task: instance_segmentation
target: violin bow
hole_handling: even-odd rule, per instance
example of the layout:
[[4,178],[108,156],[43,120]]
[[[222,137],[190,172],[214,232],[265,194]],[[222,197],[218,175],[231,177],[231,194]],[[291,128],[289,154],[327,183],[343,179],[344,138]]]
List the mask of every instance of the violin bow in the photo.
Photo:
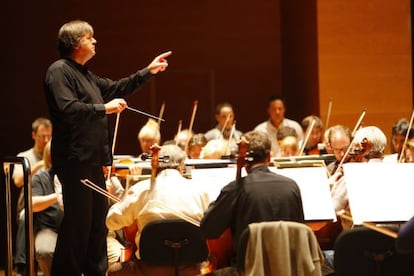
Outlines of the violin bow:
[[158,125],[162,124],[161,123],[162,120],[163,122],[163,116],[165,108],[165,102],[163,102],[160,109],[158,120]]
[[185,150],[186,154],[188,149],[188,144],[191,138],[191,135],[193,126],[196,113],[198,104],[198,102],[196,99],[193,104],[193,108],[192,115],[190,120],[189,129],[189,134],[186,141],[185,146],[184,152]]
[[352,137],[354,137],[356,132],[360,127],[363,119],[366,113],[366,109],[365,111],[364,109],[358,120],[352,132]]
[[311,134],[313,129],[316,122],[315,119],[313,119],[310,126],[308,127],[305,138],[301,146],[300,150],[298,154],[298,156],[302,156],[303,153],[307,143]]
[[[226,118],[225,123],[224,123],[222,128],[221,131],[221,137],[224,138],[224,132],[227,126],[228,122],[229,122],[232,115],[230,114],[232,113],[229,113]],[[231,135],[229,138],[230,140]]]
[[97,192],[106,197],[114,201],[115,202],[119,202],[122,200],[120,199],[114,195],[113,195],[106,190],[100,187],[88,179],[81,179],[80,182],[84,184],[86,186]]
[[[182,120],[179,120],[178,124],[177,133],[176,131],[176,136],[181,132],[182,126]],[[176,139],[175,144],[176,145],[178,145],[178,139]]]
[[[234,134],[236,127],[236,121],[234,121],[231,129],[228,141],[227,141],[224,153],[225,154],[227,155],[230,147],[231,140]],[[224,139],[224,136],[221,137]],[[230,155],[231,155],[230,151],[229,154]]]
[[332,107],[332,99],[331,97],[328,103],[327,115],[326,116],[325,129],[328,129],[328,127],[330,119]]

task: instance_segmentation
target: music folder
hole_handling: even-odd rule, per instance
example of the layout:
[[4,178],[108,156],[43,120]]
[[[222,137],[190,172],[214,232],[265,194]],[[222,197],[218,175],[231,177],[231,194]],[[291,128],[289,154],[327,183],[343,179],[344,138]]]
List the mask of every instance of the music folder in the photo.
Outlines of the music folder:
[[414,192],[414,181],[413,177],[414,163],[394,163],[370,162],[368,163],[347,163],[343,166],[350,208],[354,224],[361,224],[364,222],[402,222],[409,220],[414,214],[414,204],[412,204]]

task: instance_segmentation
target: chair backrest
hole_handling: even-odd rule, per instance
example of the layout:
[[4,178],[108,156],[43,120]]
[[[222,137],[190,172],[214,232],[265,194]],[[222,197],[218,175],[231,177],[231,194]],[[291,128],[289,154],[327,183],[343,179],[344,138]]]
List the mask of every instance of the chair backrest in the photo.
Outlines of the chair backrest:
[[175,266],[196,264],[206,260],[208,255],[208,250],[206,242],[201,236],[199,228],[192,224],[181,219],[166,219],[164,220],[159,220],[148,223],[142,230],[139,245],[141,259],[145,262],[151,265],[171,265]]
[[244,275],[304,275],[321,275],[321,266],[323,262],[323,256],[315,235],[312,230],[305,224],[297,222],[287,221],[273,221],[269,222],[251,223],[241,236],[242,241],[238,244],[238,256],[244,256],[244,265],[238,269],[244,270]]
[[396,252],[395,247],[395,239],[374,230],[369,229],[365,227],[356,227],[352,229],[342,232],[338,237],[335,243],[334,268],[337,276],[346,276],[350,275],[357,276],[367,275],[374,276],[398,275],[399,276],[414,275],[414,255],[401,255]]

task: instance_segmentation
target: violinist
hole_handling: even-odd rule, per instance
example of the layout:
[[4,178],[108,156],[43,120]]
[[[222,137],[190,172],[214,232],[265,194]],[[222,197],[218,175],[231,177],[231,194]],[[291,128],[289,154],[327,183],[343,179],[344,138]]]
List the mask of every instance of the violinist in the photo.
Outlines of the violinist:
[[175,136],[173,141],[171,141],[185,151],[186,148],[186,144],[191,138],[194,134],[194,132],[189,130],[190,129],[182,129],[184,130],[180,130]]
[[[350,152],[350,158],[349,162],[382,162],[385,149],[387,145],[387,140],[385,135],[382,130],[375,126],[367,126],[357,130],[353,139]],[[350,213],[346,185],[345,181],[341,172],[337,172],[338,175],[333,175],[329,180],[332,187],[331,193],[333,200],[335,211],[338,213],[346,212]],[[343,224],[343,229],[348,229],[350,225]]]
[[294,136],[287,136],[283,138],[279,143],[281,151],[281,157],[287,157],[298,156],[299,152],[299,143],[296,137]]
[[414,129],[410,128],[410,124],[409,120],[405,118],[400,119],[394,123],[391,129],[391,141],[390,145],[391,151],[391,156],[387,156],[386,158],[390,160],[394,156],[397,161],[402,153],[404,142],[408,131],[408,140],[414,138]]
[[[323,143],[323,131],[324,127],[322,121],[318,116],[314,115],[309,115],[303,119],[301,123],[303,130],[307,135],[310,130],[309,136],[304,147],[303,153],[306,155],[319,155],[328,154]],[[302,141],[302,143],[304,142],[306,141]]]
[[327,136],[328,143],[329,147],[334,155],[336,160],[331,163],[327,165],[327,169],[330,176],[336,171],[338,166],[343,158],[351,142],[352,138],[351,132],[349,128],[343,125],[335,125],[330,127]]
[[187,152],[188,158],[193,159],[200,159],[201,152],[203,148],[207,143],[207,139],[206,139],[204,134],[202,133],[197,133],[190,137],[190,139],[188,143]]
[[201,191],[197,185],[193,185],[190,180],[183,177],[184,167],[184,162],[187,156],[183,150],[175,145],[164,145],[159,152],[159,163],[158,174],[154,180],[150,179],[141,181],[132,186],[122,200],[110,207],[106,220],[107,227],[111,230],[117,230],[135,223],[137,224],[138,230],[135,237],[135,241],[138,249],[135,253],[136,260],[140,260],[139,245],[141,232],[145,225],[154,220],[173,218],[188,218],[192,220],[200,221],[204,212],[207,208],[209,201],[207,193]]
[[[386,137],[382,130],[375,126],[367,126],[357,130],[354,137],[351,141],[351,144],[347,147],[345,146],[347,139],[342,140],[343,144],[340,143],[331,145],[336,156],[339,153],[343,155],[350,146],[348,162],[381,162],[382,160],[387,143]],[[348,196],[346,186],[346,182],[341,169],[338,169],[329,179],[329,185],[332,187],[331,192],[334,208],[338,216],[345,213],[351,215],[348,200]],[[325,260],[325,264],[324,269],[327,270],[333,269],[334,250],[324,250]],[[347,132],[342,132],[348,128],[341,126],[334,126],[331,130],[332,138],[339,134],[349,133]],[[342,230],[349,230],[352,226],[352,222],[347,220],[340,220],[342,226]],[[336,154],[334,149],[338,149]]]
[[160,135],[159,125],[154,119],[150,118],[144,126],[139,131],[137,136],[141,151],[141,155],[145,153],[146,154],[151,154],[151,146],[154,144],[159,144],[161,139],[161,133]]
[[236,130],[232,131],[233,126],[235,118],[234,110],[231,104],[226,102],[222,102],[224,103],[219,103],[216,107],[215,114],[215,118],[218,124],[212,129],[208,130],[205,134],[207,141],[215,139],[232,139],[236,141],[240,140],[242,133],[240,130]]
[[[230,228],[232,235],[234,248],[237,249],[240,244],[240,234],[247,228],[250,223],[264,221],[285,220],[303,222],[304,218],[301,194],[297,183],[293,180],[284,176],[271,172],[268,167],[270,159],[271,142],[265,133],[258,131],[252,131],[243,135],[247,145],[245,163],[244,167],[249,175],[238,178],[227,185],[223,187],[217,199],[211,203],[208,209],[205,213],[200,226],[202,234],[205,238],[214,239],[218,238],[226,229]],[[237,256],[234,256],[237,265]]]
[[221,159],[221,157],[227,155],[226,148],[227,144],[225,140],[221,139],[214,139],[209,141],[208,141],[204,147],[202,149],[200,153],[200,159]]
[[407,141],[404,151],[404,154],[403,159],[405,163],[413,163],[414,161],[414,139],[411,139]]

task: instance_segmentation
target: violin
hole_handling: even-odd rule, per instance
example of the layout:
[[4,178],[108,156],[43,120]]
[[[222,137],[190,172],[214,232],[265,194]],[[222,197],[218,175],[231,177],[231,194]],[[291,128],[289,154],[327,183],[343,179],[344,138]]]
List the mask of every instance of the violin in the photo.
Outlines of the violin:
[[[104,166],[103,169],[104,175],[106,179],[110,178],[110,177],[115,176],[122,180],[125,180],[128,175],[131,174],[130,170],[129,168],[125,168],[125,166],[122,166],[122,168],[118,168],[114,165],[112,166],[108,166],[110,167]],[[123,160],[118,160],[120,161],[116,164],[125,165],[133,165],[135,164],[134,160],[130,159],[121,159]],[[110,175],[108,176],[109,171],[109,167],[111,170]]]
[[362,162],[363,160],[370,151],[372,147],[372,143],[366,138],[363,138],[363,139],[360,143],[356,145],[351,149],[349,153],[349,157],[348,162]]

